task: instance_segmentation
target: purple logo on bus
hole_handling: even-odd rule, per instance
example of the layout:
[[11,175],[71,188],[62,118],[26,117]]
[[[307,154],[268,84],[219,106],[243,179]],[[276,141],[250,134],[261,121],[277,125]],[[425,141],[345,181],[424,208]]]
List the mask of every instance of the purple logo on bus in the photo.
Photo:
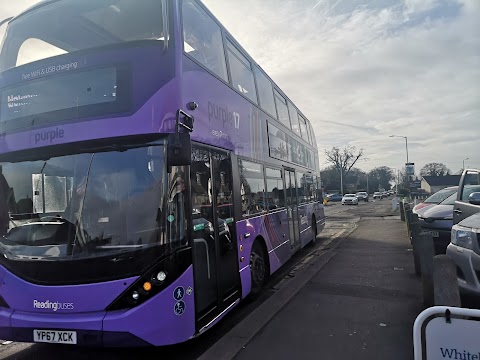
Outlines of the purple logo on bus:
[[230,112],[227,106],[220,106],[213,103],[209,101],[208,104],[209,122],[213,119],[217,121],[221,121],[224,127],[227,125],[236,129],[240,129],[240,114],[237,112]]
[[58,139],[62,139],[64,136],[64,130],[58,127],[53,130],[44,131],[33,134],[35,144],[39,143],[40,142],[49,141],[47,142],[51,143]]

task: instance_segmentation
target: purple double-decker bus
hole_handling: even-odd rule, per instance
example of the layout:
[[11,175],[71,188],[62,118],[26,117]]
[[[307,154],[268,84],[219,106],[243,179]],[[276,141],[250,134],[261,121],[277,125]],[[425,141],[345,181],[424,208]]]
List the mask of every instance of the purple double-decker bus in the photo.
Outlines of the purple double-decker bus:
[[8,21],[0,55],[0,338],[18,341],[104,346],[158,346],[183,342],[205,332],[247,296],[256,297],[270,274],[280,268],[296,251],[315,239],[326,223],[321,196],[316,140],[310,123],[203,5],[195,0],[45,0]]

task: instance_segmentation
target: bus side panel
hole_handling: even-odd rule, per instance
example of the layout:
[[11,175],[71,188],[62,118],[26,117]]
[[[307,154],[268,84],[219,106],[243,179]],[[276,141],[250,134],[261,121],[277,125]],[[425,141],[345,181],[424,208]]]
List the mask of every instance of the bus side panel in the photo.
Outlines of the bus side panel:
[[271,275],[291,257],[290,242],[288,228],[287,214],[286,210],[282,210],[268,215],[263,215],[237,222],[238,246],[240,275],[242,284],[242,298],[245,298],[249,293],[251,289],[251,278],[249,261],[253,243],[257,237],[263,238],[268,252]]
[[1,308],[0,306],[0,339],[11,339],[11,317],[13,313],[13,310]]
[[[183,342],[193,337],[195,333],[195,316],[194,293],[193,268],[191,265],[180,277],[169,286],[153,297],[142,304],[127,311],[119,311],[107,313],[103,322],[103,330],[106,332],[127,332],[153,345],[158,346],[174,344]],[[180,287],[184,289],[180,293],[182,297],[175,295]]]
[[317,234],[319,234],[323,229],[325,225],[325,221],[324,208],[323,204],[317,203],[310,203],[299,206],[298,210],[299,214],[300,232],[300,243],[302,248],[307,244],[313,239],[314,235],[314,225],[312,222],[312,216],[315,215],[316,224],[317,228]]
[[300,245],[302,248],[313,239],[313,233],[311,224],[312,212],[313,208],[312,204],[305,204],[298,207],[298,214],[300,237]]
[[314,212],[316,218],[317,234],[321,233],[325,227],[325,223],[326,219],[324,210],[325,208],[323,204],[319,202],[316,202],[314,206],[313,212]]
[[272,274],[290,258],[292,253],[291,252],[288,224],[288,216],[286,210],[282,210],[266,216],[267,234],[268,234],[267,238],[270,242],[272,248],[268,250],[269,254],[270,274]]
[[233,151],[238,155],[261,161],[265,160],[268,143],[266,139],[262,134],[266,134],[266,122],[260,117],[261,111],[254,105],[224,83],[210,74],[186,56],[183,56],[183,68],[182,81],[184,85],[183,94],[184,103],[194,100],[199,105],[193,114],[195,118],[194,130],[191,135],[193,140]]

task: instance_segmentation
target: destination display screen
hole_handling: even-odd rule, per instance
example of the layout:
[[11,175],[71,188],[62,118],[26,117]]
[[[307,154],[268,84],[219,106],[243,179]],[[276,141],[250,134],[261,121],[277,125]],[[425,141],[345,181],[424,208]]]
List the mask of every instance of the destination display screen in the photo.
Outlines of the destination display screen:
[[49,76],[25,82],[1,90],[0,132],[21,128],[40,123],[98,114],[99,110],[103,113],[107,110],[114,108],[118,98],[118,83],[116,66],[83,71],[77,71]]

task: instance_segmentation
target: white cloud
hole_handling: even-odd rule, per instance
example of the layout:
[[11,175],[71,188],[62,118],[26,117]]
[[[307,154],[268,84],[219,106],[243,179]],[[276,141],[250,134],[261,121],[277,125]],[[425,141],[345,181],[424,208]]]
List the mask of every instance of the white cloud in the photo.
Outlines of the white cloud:
[[437,0],[405,0],[405,13],[408,14],[419,13],[427,11],[432,9],[439,5],[439,1]]

